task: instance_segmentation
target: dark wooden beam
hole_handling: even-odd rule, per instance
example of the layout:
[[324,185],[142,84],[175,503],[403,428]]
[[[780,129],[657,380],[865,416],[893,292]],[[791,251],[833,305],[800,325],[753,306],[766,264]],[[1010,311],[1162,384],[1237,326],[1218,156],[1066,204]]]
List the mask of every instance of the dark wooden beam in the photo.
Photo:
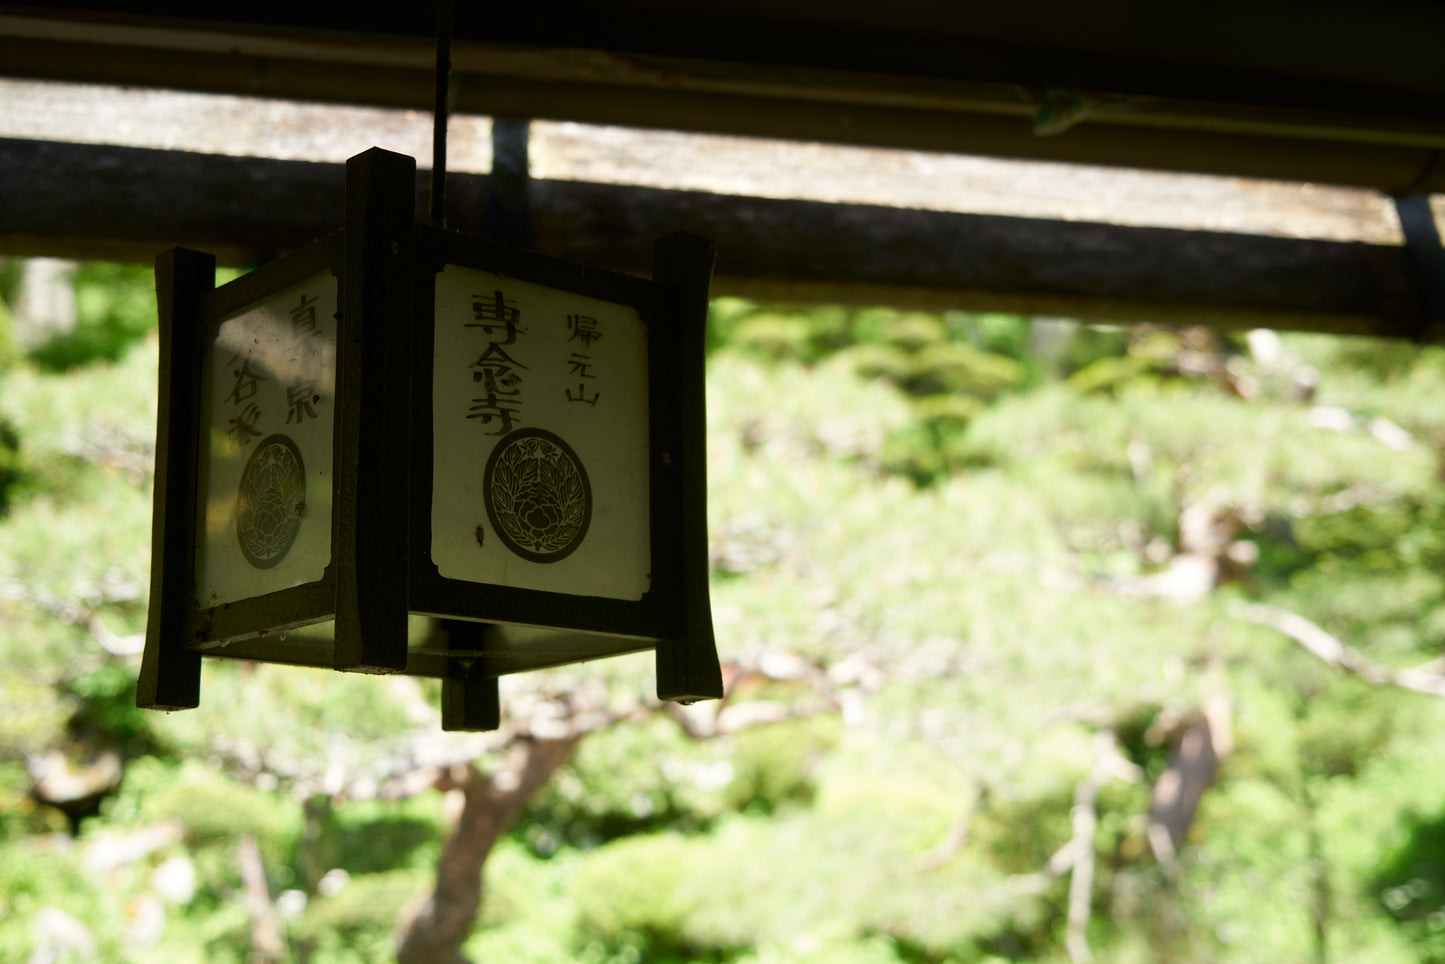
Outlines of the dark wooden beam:
[[[1292,110],[1232,109],[1112,95],[1081,94],[1078,119],[1052,136],[1038,136],[1035,121],[1049,92],[1005,84],[890,83],[887,78],[812,77],[802,84],[793,72],[750,66],[710,72],[705,65],[662,60],[639,62],[584,51],[545,51],[491,55],[459,53],[453,73],[454,109],[460,113],[711,133],[1330,184],[1404,193],[1445,188],[1445,177],[1435,162],[1445,144],[1445,121],[1414,118],[1385,120]],[[391,62],[319,62],[294,58],[0,37],[0,68],[7,76],[174,89],[430,111],[431,67]]]
[[[1432,43],[1445,29],[1445,7],[1402,0],[1313,0],[1226,0],[1209,8],[1104,0],[1084,5],[1050,1],[1023,6],[839,0],[830,4],[707,0],[539,0],[515,7],[460,6],[454,32],[453,107],[463,113],[709,132],[1346,185],[1404,194],[1445,190],[1445,77]],[[0,71],[9,76],[431,110],[433,81],[432,6],[346,13],[291,3],[173,15],[165,4],[130,3],[117,11],[0,5]]]
[[[1398,246],[910,210],[870,205],[767,199],[561,181],[532,181],[533,245],[551,255],[645,275],[654,239],[681,229],[715,240],[719,253],[713,292],[781,301],[874,304],[1069,316],[1097,321],[1200,324],[1223,328],[1260,327],[1417,338],[1426,317],[1407,254]],[[252,265],[300,246],[342,223],[343,165],[225,157],[111,147],[0,139],[0,253],[150,261],[159,251],[178,245],[214,252],[224,264]],[[486,177],[454,174],[448,186],[452,225],[470,233],[482,233]],[[425,179],[415,194],[417,216],[425,214]]]

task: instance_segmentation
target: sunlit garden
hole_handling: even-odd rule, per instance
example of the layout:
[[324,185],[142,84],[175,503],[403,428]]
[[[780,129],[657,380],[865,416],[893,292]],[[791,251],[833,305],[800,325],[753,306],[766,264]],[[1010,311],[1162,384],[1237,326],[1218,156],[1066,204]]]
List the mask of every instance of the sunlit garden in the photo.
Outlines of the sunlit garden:
[[[1445,351],[1402,344],[1301,335],[1085,325],[1064,319],[714,301],[707,378],[711,595],[727,698],[686,708],[656,703],[650,654],[505,678],[500,732],[442,734],[436,682],[209,661],[199,709],[164,715],[133,708],[149,573],[158,349],[149,269],[94,263],[76,272],[76,324],[43,344],[25,345],[0,311],[0,961],[367,962],[382,960],[613,964],[973,964],[977,962],[1445,962]],[[13,299],[20,263],[0,267],[0,302]],[[458,885],[479,866],[483,885]]]

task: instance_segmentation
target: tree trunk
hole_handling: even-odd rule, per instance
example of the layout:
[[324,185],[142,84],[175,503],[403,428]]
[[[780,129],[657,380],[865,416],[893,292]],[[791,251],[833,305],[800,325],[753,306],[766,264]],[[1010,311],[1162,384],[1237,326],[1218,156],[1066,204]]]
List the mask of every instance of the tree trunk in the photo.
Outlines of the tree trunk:
[[12,323],[15,337],[25,349],[34,349],[73,332],[77,322],[75,287],[76,262],[49,258],[33,258],[23,262],[22,272],[12,308]]
[[555,740],[522,739],[514,745],[496,772],[484,775],[469,764],[460,779],[447,778],[439,785],[462,792],[463,804],[452,833],[443,846],[434,891],[404,916],[399,928],[397,956],[399,964],[467,964],[460,947],[470,935],[478,915],[483,892],[482,867],[493,846],[520,813],[531,796],[544,785],[554,771],[567,761],[579,738],[575,735]]
[[1230,708],[1228,699],[1215,697],[1207,701],[1202,717],[1192,723],[1183,733],[1168,768],[1155,783],[1148,819],[1148,835],[1157,859],[1168,868],[1173,868],[1185,843],[1196,812],[1205,792],[1212,786],[1222,762],[1232,751]]

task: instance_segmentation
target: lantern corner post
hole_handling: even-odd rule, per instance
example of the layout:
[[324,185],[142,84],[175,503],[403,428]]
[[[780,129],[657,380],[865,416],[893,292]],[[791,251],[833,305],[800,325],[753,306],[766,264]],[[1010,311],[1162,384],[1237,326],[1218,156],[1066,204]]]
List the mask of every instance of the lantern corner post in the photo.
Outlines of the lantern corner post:
[[404,672],[408,659],[408,552],[410,416],[410,371],[417,185],[414,158],[374,148],[346,161],[346,207],[338,377],[341,406],[337,447],[340,467],[333,537],[338,562],[334,662],[338,670],[379,673]]
[[158,255],[155,266],[160,344],[159,381],[154,478],[151,577],[144,652],[137,684],[136,705],[142,709],[185,710],[199,706],[201,655],[190,646],[195,639],[198,613],[194,584],[197,549],[197,508],[201,423],[202,362],[205,350],[205,302],[215,283],[215,256],[186,248],[174,248]]
[[673,328],[661,342],[669,345],[676,357],[664,360],[672,376],[676,407],[664,430],[676,497],[667,501],[678,564],[674,619],[676,634],[655,644],[658,698],[686,703],[723,697],[723,683],[711,616],[707,547],[705,374],[706,334],[710,284],[717,250],[710,240],[682,231],[657,240],[653,253],[653,281],[663,287],[674,306]]

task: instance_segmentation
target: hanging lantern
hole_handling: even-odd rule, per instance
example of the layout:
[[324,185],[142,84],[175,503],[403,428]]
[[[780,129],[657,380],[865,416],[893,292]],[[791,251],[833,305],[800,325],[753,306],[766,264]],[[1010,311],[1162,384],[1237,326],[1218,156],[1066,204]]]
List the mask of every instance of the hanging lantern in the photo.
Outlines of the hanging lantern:
[[[654,648],[660,698],[687,701],[722,695],[707,589],[703,350],[713,247],[695,236],[675,235],[657,242],[651,281],[574,264],[414,223],[415,161],[375,148],[347,162],[346,221],[341,231],[216,289],[213,257],[180,248],[157,259],[161,352],[151,600],[137,703],[171,710],[198,706],[201,656],[441,677],[444,729],[485,729],[498,725],[498,675]],[[408,638],[414,615],[436,617],[442,628],[420,646]],[[330,622],[330,634],[303,628]]]

